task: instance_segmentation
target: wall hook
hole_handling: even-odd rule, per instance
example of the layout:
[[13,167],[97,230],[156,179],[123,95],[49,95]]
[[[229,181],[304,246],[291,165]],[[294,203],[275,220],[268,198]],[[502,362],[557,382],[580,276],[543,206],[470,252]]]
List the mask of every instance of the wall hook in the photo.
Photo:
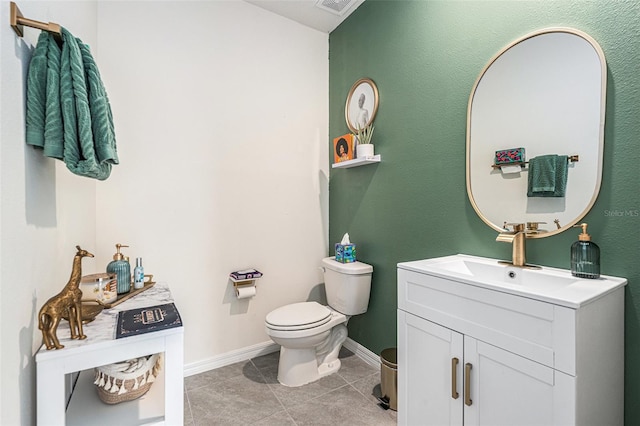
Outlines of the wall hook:
[[24,17],[20,10],[15,2],[10,2],[10,24],[11,26],[19,37],[23,37],[24,35],[23,26],[26,26],[38,29],[52,33],[56,39],[61,40],[61,25],[54,23],[48,23],[37,21]]

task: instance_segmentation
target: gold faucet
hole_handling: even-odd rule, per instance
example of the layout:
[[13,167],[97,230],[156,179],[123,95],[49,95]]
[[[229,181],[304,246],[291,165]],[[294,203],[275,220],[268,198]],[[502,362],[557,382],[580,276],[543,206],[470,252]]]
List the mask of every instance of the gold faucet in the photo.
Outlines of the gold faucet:
[[[512,265],[522,267],[526,265],[526,257],[525,253],[526,251],[525,242],[527,230],[526,231],[524,223],[506,223],[506,221],[502,227],[506,230],[497,236],[496,241],[511,243],[512,245]],[[509,231],[506,227],[511,226],[513,227],[513,231]]]

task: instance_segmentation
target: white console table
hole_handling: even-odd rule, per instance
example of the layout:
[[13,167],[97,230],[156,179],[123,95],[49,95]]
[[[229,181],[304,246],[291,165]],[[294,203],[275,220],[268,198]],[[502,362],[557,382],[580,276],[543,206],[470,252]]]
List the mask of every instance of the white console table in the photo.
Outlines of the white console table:
[[[160,378],[142,399],[152,394],[163,395],[155,404],[154,410],[160,409],[160,415],[147,416],[148,410],[142,410],[137,406],[131,405],[133,413],[128,413],[125,420],[121,414],[126,405],[136,402],[131,401],[112,406],[100,402],[96,389],[94,395],[84,391],[78,392],[84,406],[81,411],[88,412],[94,421],[103,424],[149,424],[182,425],[183,417],[183,326],[119,339],[115,339],[115,330],[118,311],[164,304],[174,302],[168,284],[159,282],[149,289],[131,298],[111,309],[106,309],[96,317],[94,321],[84,326],[85,340],[71,340],[67,321],[62,321],[58,329],[58,337],[64,348],[59,350],[47,350],[43,345],[35,355],[37,367],[37,425],[53,425],[58,426],[75,423],[72,418],[75,393],[67,411],[65,397],[65,375],[116,362],[160,352],[164,353],[164,363]],[[95,401],[94,408],[85,406],[87,400]],[[117,417],[111,422],[107,420],[109,412]],[[165,389],[154,389],[163,385]],[[164,416],[162,416],[162,405],[164,405]]]

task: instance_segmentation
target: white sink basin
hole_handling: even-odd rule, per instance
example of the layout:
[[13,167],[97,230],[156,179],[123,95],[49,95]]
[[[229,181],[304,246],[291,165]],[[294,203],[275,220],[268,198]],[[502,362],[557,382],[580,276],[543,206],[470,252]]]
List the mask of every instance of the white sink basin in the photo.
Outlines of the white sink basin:
[[569,270],[546,267],[538,269],[527,269],[499,263],[496,259],[486,258],[459,254],[450,256],[397,264],[399,268],[421,272],[432,275],[485,288],[523,296],[575,308],[594,300],[627,283],[627,279],[601,275],[600,279],[585,279],[574,277]]

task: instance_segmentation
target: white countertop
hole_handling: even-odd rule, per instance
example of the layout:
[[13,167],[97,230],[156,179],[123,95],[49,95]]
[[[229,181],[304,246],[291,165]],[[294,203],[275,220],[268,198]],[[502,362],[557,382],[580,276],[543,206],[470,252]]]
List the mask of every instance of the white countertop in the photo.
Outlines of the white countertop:
[[599,298],[627,284],[627,280],[623,278],[602,275],[597,279],[587,279],[574,277],[569,270],[547,267],[540,267],[540,269],[530,269],[502,264],[496,259],[460,254],[443,257],[398,263],[397,268],[422,273],[492,290],[508,293],[572,308],[578,308]]
[[[57,336],[64,348],[55,350],[48,350],[42,345],[36,355],[36,361],[68,356],[72,353],[81,352],[89,347],[93,349],[102,345],[109,345],[115,338],[116,323],[118,312],[142,307],[153,306],[171,303],[174,301],[167,282],[158,282],[152,287],[134,296],[110,309],[105,309],[90,323],[83,325],[83,331],[87,338],[83,340],[71,339],[68,321],[62,319],[57,330]],[[147,334],[168,333],[181,331],[181,327],[164,330]]]

